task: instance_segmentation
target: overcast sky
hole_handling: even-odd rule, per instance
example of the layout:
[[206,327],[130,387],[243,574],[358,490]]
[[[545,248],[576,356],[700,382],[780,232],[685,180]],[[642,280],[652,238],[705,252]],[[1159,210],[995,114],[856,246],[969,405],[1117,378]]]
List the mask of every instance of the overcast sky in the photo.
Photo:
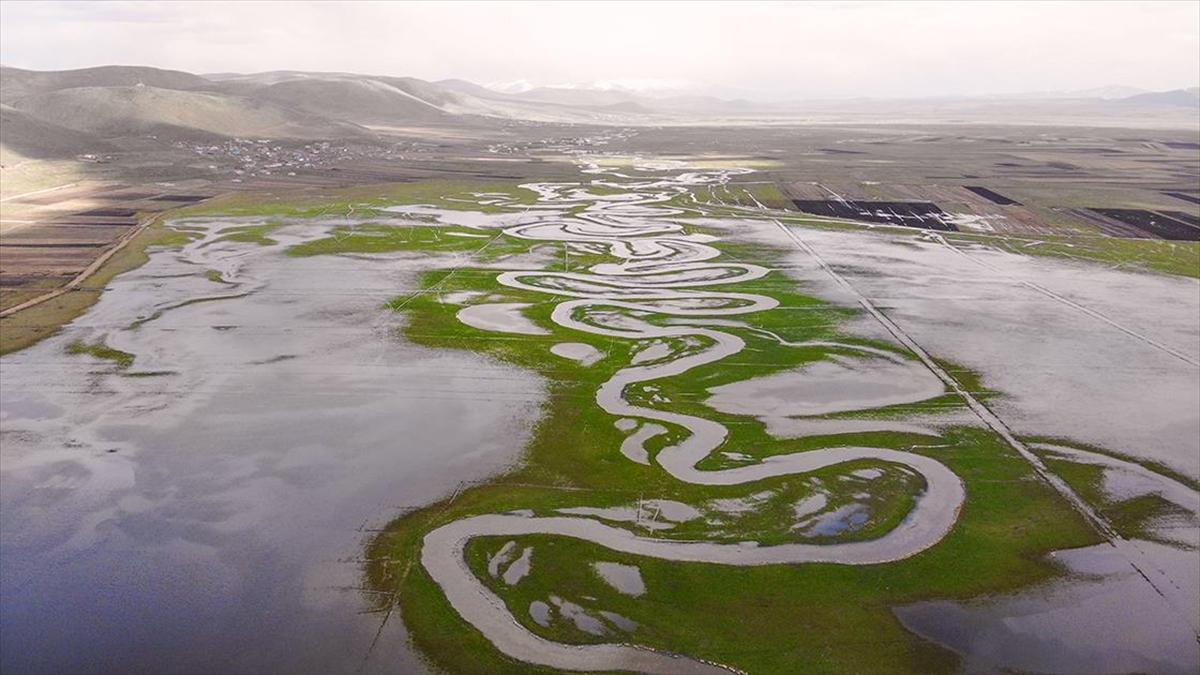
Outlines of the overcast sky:
[[454,77],[485,83],[525,80],[538,84],[584,83],[596,81],[697,86],[761,97],[927,96],[1083,89],[1121,83],[1156,90],[1193,86],[1200,82],[1200,2],[1138,3],[890,3],[853,2],[779,3],[410,3],[26,2],[0,1],[0,60],[6,65],[38,69],[63,69],[108,64],[146,65],[198,72],[248,72],[283,69],[344,71],[438,79]]

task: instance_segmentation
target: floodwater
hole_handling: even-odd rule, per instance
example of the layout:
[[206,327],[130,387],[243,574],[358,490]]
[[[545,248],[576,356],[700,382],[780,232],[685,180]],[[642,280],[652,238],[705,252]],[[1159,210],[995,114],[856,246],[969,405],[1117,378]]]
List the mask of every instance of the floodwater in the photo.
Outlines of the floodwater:
[[579,362],[582,366],[588,366],[592,365],[603,358],[603,353],[591,345],[584,343],[559,343],[552,346],[550,352],[558,356]]
[[[327,233],[334,223],[297,224],[276,233],[277,246],[222,242],[210,232],[180,252],[158,252],[145,267],[116,279],[98,305],[54,338],[0,361],[3,463],[0,467],[0,670],[49,672],[422,671],[397,618],[368,612],[359,558],[373,530],[401,511],[447,497],[465,481],[486,479],[517,459],[544,391],[539,378],[468,353],[427,350],[396,338],[404,317],[382,308],[389,299],[413,292],[417,272],[462,260],[410,254],[284,258],[283,247]],[[626,400],[629,388],[719,362],[744,350],[738,318],[778,306],[772,296],[729,290],[773,272],[764,266],[722,259],[712,236],[687,231],[661,202],[696,185],[722,185],[736,170],[625,178],[626,194],[596,196],[575,184],[532,184],[540,202],[515,213],[487,214],[398,205],[395,216],[611,256],[588,270],[551,271],[544,251],[497,261],[497,285],[543,295],[559,329],[637,343],[634,359],[598,388],[594,401],[626,436],[613,454],[695,485],[742,485],[859,460],[885,461],[922,476],[927,487],[900,525],[876,539],[828,545],[664,540],[651,535],[702,515],[687,504],[649,499],[631,507],[575,507],[537,518],[530,510],[477,515],[445,524],[425,536],[419,561],[461,617],[512,658],[562,669],[724,673],[722,666],[637,647],[619,634],[637,627],[624,617],[553,595],[528,607],[537,625],[563,619],[612,643],[565,646],[528,631],[465,563],[464,547],[477,536],[563,535],[638,557],[729,565],[884,564],[935,546],[953,527],[966,497],[960,477],[929,456],[885,448],[841,447],[793,453],[711,471],[697,466],[723,447],[729,431],[716,420]],[[1015,433],[1071,439],[1200,475],[1200,287],[1195,282],[951,246],[937,237],[787,228],[770,220],[724,220],[705,223],[785,248],[804,240],[782,269],[811,294],[853,308],[865,299],[894,324],[866,315],[845,325],[847,333],[896,344],[895,328],[938,358],[974,369],[1000,395],[987,403]],[[1056,553],[1071,577],[1053,588],[969,603],[931,602],[895,610],[909,629],[961,653],[969,670],[1121,670],[1173,670],[1200,662],[1190,621],[1173,619],[1198,602],[1185,578],[1200,578],[1193,524],[1168,523],[1179,546],[1129,542],[1174,585],[1162,596],[1106,549]],[[707,403],[716,410],[759,417],[777,437],[896,429],[935,435],[946,424],[980,424],[965,410],[885,418],[825,419],[810,416],[916,403],[946,392],[934,368],[899,352],[835,343],[786,343],[780,347],[830,348],[829,359],[790,372],[712,388]],[[499,333],[548,334],[515,303],[489,303],[470,293],[444,297],[465,324]],[[1105,465],[1105,488],[1124,495],[1153,492],[1195,511],[1195,491],[1180,483],[1160,484],[1135,467]],[[799,528],[818,536],[853,530],[867,516],[855,503],[822,515],[827,497],[822,492],[794,506]],[[489,560],[489,574],[517,586],[538,566],[538,553],[511,540]],[[138,357],[130,370],[65,350],[72,341],[104,342]],[[555,357],[593,364],[603,354],[587,344],[546,341]],[[596,567],[616,589],[634,591],[629,570]],[[656,452],[649,444],[669,426],[689,432]],[[1136,626],[1166,622],[1171,629],[1145,637]],[[1092,648],[1084,628],[1113,639]]]
[[[225,242],[154,254],[146,266],[115,279],[98,304],[60,336],[0,360],[3,462],[0,466],[0,645],[3,672],[422,672],[424,665],[409,649],[399,617],[367,613],[359,563],[365,542],[400,510],[429,503],[452,493],[461,481],[484,479],[516,459],[528,435],[528,420],[542,395],[539,379],[472,354],[435,352],[405,344],[394,336],[404,318],[382,308],[386,300],[412,289],[417,266],[401,257],[289,259],[278,255],[283,245],[325,233],[326,226],[295,226],[282,231],[278,248]],[[97,341],[138,355],[129,373],[166,373],[126,378],[110,363],[64,352],[72,340]],[[226,298],[184,305],[127,331],[133,320],[191,299]],[[217,269],[237,285],[216,283],[203,277],[206,269]]]
[[[798,251],[784,270],[815,295],[844,306],[868,305],[862,319],[848,325],[853,334],[896,343],[968,366],[1003,394],[988,413],[972,398],[970,410],[902,420],[812,420],[804,417],[926,401],[946,393],[944,370],[925,355],[918,361],[849,344],[779,342],[782,347],[823,347],[860,352],[785,373],[713,388],[706,403],[720,411],[758,416],[773,434],[792,437],[828,430],[912,429],[935,435],[939,423],[1006,424],[1019,433],[1072,438],[1136,456],[1151,458],[1195,476],[1197,432],[1198,286],[1192,281],[1077,266],[1063,261],[1038,261],[985,251],[955,249],[939,238],[789,229],[776,221],[711,221],[707,223]],[[474,537],[541,533],[578,538],[638,556],[733,565],[821,562],[872,564],[904,558],[937,543],[953,525],[964,496],[959,479],[941,464],[923,456],[874,448],[836,448],[781,456],[729,469],[699,470],[697,464],[723,445],[727,430],[712,420],[632,403],[624,398],[629,386],[683,373],[739,353],[746,343],[724,328],[738,325],[735,317],[776,307],[772,297],[702,287],[759,279],[769,270],[754,264],[722,262],[709,237],[682,232],[648,193],[643,203],[580,197],[576,191],[545,183],[535,188],[545,203],[592,202],[573,216],[505,226],[509,236],[581,246],[619,261],[592,266],[587,272],[508,271],[496,277],[500,285],[553,296],[552,321],[567,329],[615,339],[637,340],[640,347],[629,364],[597,389],[596,402],[628,434],[619,450],[630,461],[659,467],[678,480],[703,485],[736,485],[859,459],[890,461],[922,474],[928,488],[899,527],[872,541],[825,545],[664,541],[586,517],[622,522],[629,517],[580,507],[559,511],[575,517],[537,517],[513,513],[474,516],[442,526],[425,537],[421,561],[454,608],[498,648],[514,658],[564,669],[630,669],[670,672],[706,665],[650,653],[628,644],[562,646],[528,632],[503,609],[503,602],[475,579],[461,557],[467,542]],[[1148,616],[1173,623],[1177,633],[1188,634],[1191,622],[1176,611],[1190,599],[1176,592],[1179,575],[1196,569],[1194,546],[1185,562],[1154,573],[1158,591],[1138,575],[1102,581],[1106,593],[1150,598],[1141,617],[1110,615],[1105,620],[1119,629]],[[805,535],[826,536],[859,528],[870,515],[856,503],[798,524]],[[722,181],[728,177],[712,171],[624,185],[630,191]],[[687,437],[652,456],[645,446],[666,423],[688,430]],[[1142,563],[1155,559],[1151,542],[1130,542],[1121,548]],[[1130,424],[1129,412],[1143,408],[1149,399],[1164,406]],[[973,646],[946,642],[974,664]],[[1131,387],[1100,406],[1092,404],[1120,386]],[[1130,297],[1161,300],[1152,311]],[[1178,662],[1196,664],[1195,654],[1184,649]],[[651,314],[669,318],[665,323],[643,320]],[[1109,418],[1096,425],[1096,408]]]
[[[1200,658],[1200,647],[1187,622],[1164,611],[1163,600],[1111,545],[1102,545],[1059,552],[1053,558],[1075,577],[1012,595],[969,603],[932,601],[896,608],[896,614],[906,627],[963,655],[966,673],[1014,672],[1163,673],[1194,673]],[[1138,542],[1139,547],[1151,551],[1157,566],[1174,571],[1177,579],[1190,580],[1190,588],[1184,591],[1193,601],[1188,612],[1196,609],[1195,552],[1148,542]]]
[[520,311],[530,306],[525,303],[485,303],[465,307],[457,313],[458,320],[465,324],[482,330],[496,332],[531,335],[547,335],[548,331],[542,329],[524,316]]
[[[983,385],[1004,395],[988,404],[1017,434],[1067,438],[1130,456],[1157,461],[1195,479],[1200,479],[1200,301],[1200,281],[1112,269],[1100,265],[1014,255],[988,248],[949,248],[935,234],[923,239],[879,233],[793,229],[846,280],[931,353],[983,374]],[[856,299],[813,263],[812,256],[798,252],[788,272],[819,297],[851,305]],[[777,242],[778,233],[759,229],[759,237]],[[877,331],[869,322],[854,328]]]
[[[497,274],[499,285],[551,296],[551,320],[564,329],[638,343],[630,364],[614,373],[595,393],[596,405],[616,418],[618,430],[632,430],[618,450],[633,463],[656,465],[675,479],[699,485],[741,485],[783,475],[802,474],[849,461],[868,459],[901,464],[925,477],[926,489],[902,523],[874,541],[819,545],[800,543],[760,546],[755,542],[673,541],[647,537],[590,517],[627,523],[631,509],[560,509],[567,516],[541,517],[511,513],[472,516],[441,526],[424,537],[420,562],[446,596],[451,606],[502,652],[515,659],[567,670],[632,670],[657,673],[725,671],[721,667],[628,644],[565,645],[542,638],[515,621],[500,598],[477,579],[462,555],[468,542],[475,537],[548,534],[589,540],[615,551],[668,560],[740,565],[821,562],[861,565],[893,561],[916,554],[940,541],[955,523],[965,495],[961,480],[941,463],[923,455],[885,448],[841,447],[786,454],[728,469],[706,470],[696,466],[723,445],[728,432],[722,424],[706,418],[632,403],[624,397],[629,386],[677,375],[740,353],[746,342],[719,322],[778,307],[778,300],[767,295],[704,288],[760,279],[771,271],[760,265],[720,260],[711,235],[689,232],[671,219],[679,210],[659,204],[666,194],[684,192],[696,185],[724,183],[736,170],[678,174],[626,185],[626,195],[596,197],[567,184],[530,184],[544,204],[576,207],[569,215],[543,211],[523,223],[505,225],[504,232],[509,237],[578,246],[609,255],[617,262],[595,264],[584,271],[510,270]],[[714,390],[715,408],[745,413],[746,400],[768,405],[768,414],[783,416],[868,408],[935,398],[944,392],[943,384],[915,361],[877,348],[825,342],[783,343],[784,347],[818,347],[859,352],[863,359],[843,358],[788,374],[785,382],[750,382]],[[658,501],[649,522],[686,520],[702,514],[687,505]],[[570,600],[552,603],[582,630],[600,635],[598,618],[575,611]],[[815,535],[847,531],[862,524],[865,514],[837,515],[836,520],[816,524]],[[688,430],[686,437],[651,456],[646,443],[666,430],[665,423]],[[665,327],[644,319],[651,314],[678,319]],[[495,322],[498,331],[512,330],[512,322]],[[643,502],[632,515],[640,525]]]
[[592,564],[599,576],[612,587],[624,594],[636,597],[645,594],[645,585],[638,567],[631,565],[609,562],[597,562]]
[[736,382],[711,389],[706,404],[717,410],[732,414],[757,415],[766,418],[785,418],[861,410],[922,401],[940,396],[945,393],[945,385],[918,362],[881,359],[852,359],[835,357],[829,360],[816,362],[801,368],[764,377]]
[[[865,298],[917,343],[934,354],[981,373],[984,386],[1001,393],[987,404],[1016,434],[1070,439],[1137,459],[1156,461],[1194,479],[1200,476],[1200,284],[1196,280],[1111,269],[1099,265],[1013,255],[988,248],[948,244],[941,236],[790,229],[810,250],[798,252],[787,272],[819,297],[850,306]],[[1106,574],[1085,575],[1016,595],[964,604],[935,601],[896,609],[905,626],[962,654],[968,671],[1095,672],[1195,672],[1200,665],[1199,631],[1200,501],[1195,490],[1131,463],[1052,444],[1034,444],[1074,461],[1105,466],[1104,487],[1116,501],[1141,494],[1158,494],[1192,516],[1149,525],[1158,542],[1132,540],[1121,545],[1153,578],[1153,585],[1107,545],[1086,553],[1058,552],[1058,558],[1100,556],[1123,563]],[[888,338],[875,322],[866,319],[852,323],[856,332]],[[792,422],[772,425],[776,434],[813,428]],[[752,235],[762,240],[779,241],[777,231],[760,228]]]

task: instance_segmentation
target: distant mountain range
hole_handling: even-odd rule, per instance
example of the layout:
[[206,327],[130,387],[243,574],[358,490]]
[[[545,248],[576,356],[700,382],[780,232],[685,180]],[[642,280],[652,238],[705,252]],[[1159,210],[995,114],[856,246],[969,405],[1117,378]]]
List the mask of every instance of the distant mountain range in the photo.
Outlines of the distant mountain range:
[[0,66],[0,150],[4,157],[57,157],[127,146],[131,140],[200,140],[232,137],[318,139],[370,137],[395,127],[439,125],[494,126],[513,120],[544,123],[645,125],[687,123],[722,123],[958,121],[1139,124],[1147,122],[1195,128],[1200,111],[1200,90],[1194,88],[1156,93],[1117,87],[1076,92],[941,99],[756,102],[746,99],[683,94],[664,88],[622,86],[618,83],[562,87],[508,86],[506,92],[462,80],[426,81],[414,78],[338,73],[283,71],[249,74],[197,74],[145,67],[108,66],[67,71],[34,71]]

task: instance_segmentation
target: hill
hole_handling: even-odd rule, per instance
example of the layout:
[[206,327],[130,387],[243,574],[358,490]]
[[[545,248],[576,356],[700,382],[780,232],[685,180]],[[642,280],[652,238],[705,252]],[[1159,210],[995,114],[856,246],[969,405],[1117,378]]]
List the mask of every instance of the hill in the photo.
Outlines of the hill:
[[1161,105],[1200,108],[1200,88],[1194,87],[1185,89],[1179,89],[1161,92],[1149,92],[1119,99],[1120,103],[1128,105]]
[[70,158],[78,154],[106,152],[114,149],[110,143],[92,134],[63,127],[37,118],[29,114],[6,105],[0,105],[0,161],[6,164],[17,158],[51,159]]
[[35,94],[71,88],[86,87],[122,87],[142,85],[166,89],[187,90],[213,88],[213,82],[200,76],[180,71],[134,66],[106,66],[64,71],[34,71],[4,66],[0,66],[0,101],[7,102]]
[[287,80],[264,86],[250,93],[255,97],[297,110],[334,119],[359,123],[380,123],[393,122],[399,119],[429,121],[446,119],[447,113],[436,105],[390,83],[378,80],[341,77],[333,77],[327,79],[307,78]]
[[43,122],[106,138],[162,133],[180,137],[215,136],[239,136],[281,138],[327,138],[357,134],[360,130],[353,126],[288,109],[265,101],[211,92],[168,89],[140,86],[79,87],[57,90],[25,97],[12,102],[12,107]]
[[1199,105],[1196,89],[1125,94],[1136,89],[1113,87],[1061,95],[1040,95],[902,100],[871,99],[769,103],[694,95],[655,95],[605,86],[524,87],[510,92],[497,91],[463,80],[426,81],[415,78],[329,72],[275,71],[247,74],[222,73],[203,76],[179,71],[133,66],[107,66],[66,71],[35,71],[0,66],[0,104],[5,105],[5,147],[28,156],[61,156],[74,147],[85,153],[102,143],[129,137],[153,136],[164,141],[217,137],[244,137],[286,139],[337,139],[387,133],[387,127],[490,126],[509,120],[544,123],[633,125],[675,123],[742,123],[772,120],[807,122],[935,121],[976,122],[1037,121],[1041,123],[1173,126],[1194,126]]

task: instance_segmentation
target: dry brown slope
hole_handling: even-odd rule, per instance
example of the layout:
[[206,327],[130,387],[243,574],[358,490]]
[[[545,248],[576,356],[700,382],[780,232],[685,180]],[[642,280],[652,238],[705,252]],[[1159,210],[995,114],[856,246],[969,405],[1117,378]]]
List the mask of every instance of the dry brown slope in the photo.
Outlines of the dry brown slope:
[[362,131],[354,125],[324,119],[285,108],[276,104],[221,93],[164,89],[147,86],[127,87],[79,87],[32,95],[15,101],[13,107],[44,122],[104,137],[134,136],[174,130],[215,135],[266,138],[332,138],[356,135]]
[[129,66],[107,66],[61,71],[36,71],[0,66],[0,101],[7,103],[31,95],[64,89],[83,87],[135,86],[139,84],[165,89],[193,90],[213,88],[213,83],[202,77],[185,72],[147,67]]
[[255,97],[294,109],[335,119],[363,123],[429,121],[445,120],[449,115],[435,104],[390,83],[368,78],[329,77],[297,79],[268,85],[255,92]]
[[0,105],[0,163],[7,164],[22,158],[44,159],[69,158],[79,154],[106,152],[113,149],[111,144],[89,133],[66,128],[35,117],[6,105]]

